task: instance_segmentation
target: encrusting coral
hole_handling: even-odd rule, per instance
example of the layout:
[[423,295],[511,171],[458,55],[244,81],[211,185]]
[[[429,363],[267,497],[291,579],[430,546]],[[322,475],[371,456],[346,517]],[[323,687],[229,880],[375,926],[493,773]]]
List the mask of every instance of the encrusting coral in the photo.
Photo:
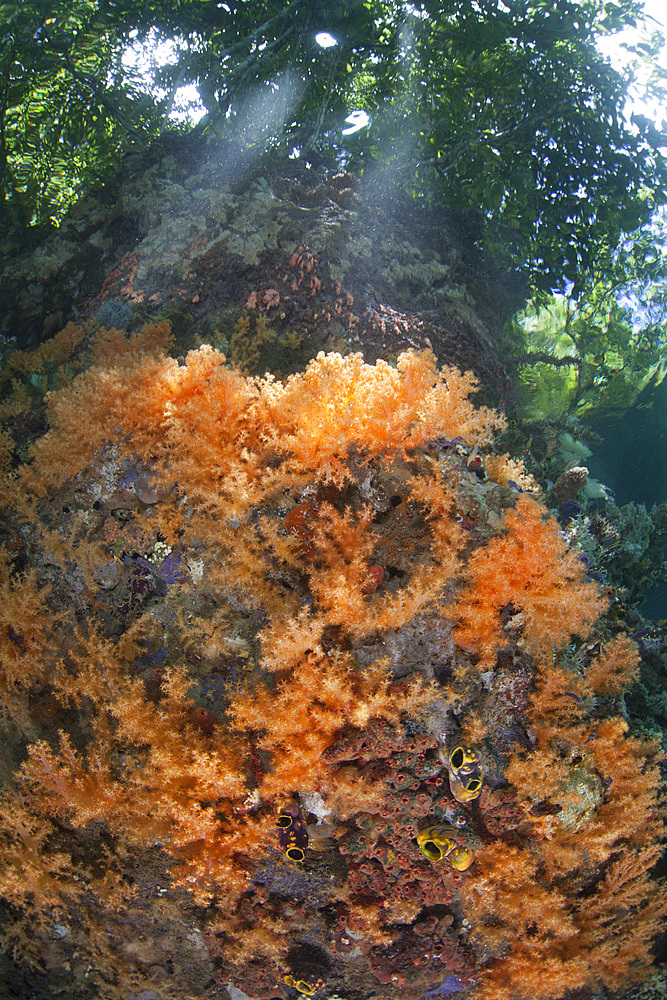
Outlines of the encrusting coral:
[[[634,643],[604,618],[607,599],[540,504],[519,462],[491,451],[504,417],[471,401],[476,379],[449,367],[439,372],[431,353],[403,353],[395,366],[324,353],[284,382],[245,376],[207,346],[179,361],[169,356],[170,328],[163,322],[131,335],[107,329],[86,340],[87,368],[46,399],[48,429],[2,483],[9,539],[0,562],[2,668],[0,690],[16,762],[0,808],[1,890],[12,911],[4,942],[34,963],[57,922],[61,965],[87,954],[91,971],[70,987],[112,998],[146,985],[146,961],[112,941],[149,906],[156,929],[177,919],[197,928],[221,979],[257,998],[343,995],[417,998],[457,993],[486,1000],[556,998],[583,987],[616,986],[647,974],[651,944],[667,906],[649,872],[661,849],[657,747],[630,734],[616,704],[638,669]],[[178,977],[163,996],[205,995]]]

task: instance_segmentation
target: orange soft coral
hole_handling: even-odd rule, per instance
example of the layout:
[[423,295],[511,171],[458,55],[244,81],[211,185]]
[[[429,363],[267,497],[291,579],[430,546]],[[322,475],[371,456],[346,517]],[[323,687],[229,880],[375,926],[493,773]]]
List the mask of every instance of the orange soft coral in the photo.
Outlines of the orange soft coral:
[[409,351],[399,357],[396,369],[379,360],[374,367],[364,363],[361,355],[319,354],[303,374],[292,375],[284,385],[265,382],[262,393],[269,427],[276,449],[285,456],[287,463],[318,470],[318,477],[340,481],[343,470],[342,460],[351,446],[372,456],[393,450],[413,448],[436,436],[451,437],[461,436],[471,445],[489,444],[495,432],[504,426],[504,418],[487,408],[475,408],[468,398],[477,388],[475,377],[452,368],[438,371],[432,353]]
[[41,495],[79,473],[113,441],[121,446],[131,434],[135,451],[146,452],[149,441],[159,440],[164,435],[165,409],[177,363],[164,355],[170,340],[170,324],[163,322],[148,326],[127,340],[121,331],[105,330],[98,334],[92,347],[97,363],[74,379],[72,383],[56,393],[48,393],[46,397],[50,430],[32,447],[32,463],[22,469],[19,481],[21,487]]
[[455,640],[476,650],[480,653],[480,669],[492,667],[496,651],[502,640],[503,625],[502,612],[512,616],[511,627],[520,629],[527,652],[544,654],[559,647],[573,635],[586,637],[606,605],[597,585],[585,579],[585,569],[576,552],[568,550],[566,542],[559,536],[556,523],[533,498],[523,494],[517,498],[516,506],[505,514],[502,535],[492,538],[487,545],[474,551],[465,569],[470,582],[459,593],[452,610],[459,622]]
[[33,686],[41,686],[49,676],[50,647],[52,642],[46,611],[49,588],[39,586],[34,572],[29,572],[21,576],[13,573],[10,558],[5,549],[0,548],[0,716],[11,713],[16,721],[26,726],[27,720],[22,701]]
[[605,645],[598,656],[593,659],[586,672],[586,680],[595,693],[607,697],[614,697],[619,695],[638,679],[640,657],[637,645],[627,636],[622,634],[615,637]]

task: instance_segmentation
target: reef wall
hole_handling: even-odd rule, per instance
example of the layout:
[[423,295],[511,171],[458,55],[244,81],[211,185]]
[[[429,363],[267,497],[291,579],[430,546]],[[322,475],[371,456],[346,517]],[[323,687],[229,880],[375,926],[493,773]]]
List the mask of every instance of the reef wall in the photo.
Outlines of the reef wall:
[[[522,303],[523,283],[501,260],[501,240],[495,261],[480,249],[486,220],[472,212],[422,203],[401,190],[390,173],[369,175],[361,182],[342,171],[309,169],[292,160],[280,165],[255,162],[249,153],[215,143],[171,143],[169,149],[155,148],[137,163],[131,157],[114,183],[80,201],[55,231],[41,234],[37,246],[27,249],[0,240],[0,335],[17,338],[19,347],[36,347],[67,324],[98,316],[105,325],[124,327],[170,318],[179,351],[207,342],[222,347],[230,360],[258,371],[296,370],[322,350],[360,350],[368,362],[411,347],[431,346],[441,361],[491,373],[504,356],[503,321]],[[250,316],[253,347],[235,325],[244,318],[249,301],[270,329],[256,331]]]
[[[15,354],[6,361],[2,491],[4,536],[0,566],[0,694],[4,706],[3,794],[0,806],[5,951],[20,963],[4,971],[15,992],[137,1000],[218,997],[416,1000],[452,995],[479,1000],[584,997],[646,977],[667,902],[649,872],[661,853],[659,746],[628,731],[622,693],[637,676],[639,652],[619,621],[607,612],[613,592],[599,585],[543,505],[539,487],[520,461],[495,447],[506,417],[474,400],[476,378],[414,349],[370,365],[357,353],[323,352],[286,380],[246,375],[210,343],[181,354],[167,320],[130,332],[101,325],[100,319],[66,328],[34,350]],[[255,323],[297,294],[318,299],[316,256],[301,246],[290,257],[291,279],[251,288],[244,313]],[[332,286],[348,326],[355,306]]]

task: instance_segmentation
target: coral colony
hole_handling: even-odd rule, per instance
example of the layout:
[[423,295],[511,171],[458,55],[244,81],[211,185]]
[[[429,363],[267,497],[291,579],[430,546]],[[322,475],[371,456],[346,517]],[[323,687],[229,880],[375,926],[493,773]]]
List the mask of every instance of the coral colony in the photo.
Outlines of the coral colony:
[[[0,565],[0,687],[14,767],[1,802],[2,894],[10,906],[4,946],[42,970],[49,954],[76,987],[114,998],[145,986],[148,962],[128,942],[185,928],[181,940],[197,941],[221,989],[229,983],[251,997],[423,998],[456,995],[485,1000],[558,998],[573,990],[617,987],[648,974],[651,945],[667,910],[650,870],[660,853],[659,747],[630,734],[619,699],[637,674],[639,656],[634,641],[604,615],[609,599],[541,504],[538,487],[517,460],[493,450],[504,417],[471,401],[476,379],[453,368],[438,370],[431,353],[403,353],[396,364],[365,364],[360,355],[322,354],[284,382],[241,374],[210,346],[173,359],[167,322],[135,332],[67,328],[47,346],[58,363],[76,350],[85,361],[47,397],[47,423],[10,464],[15,441],[3,434],[5,539]],[[176,966],[158,996],[199,997],[207,992]]]

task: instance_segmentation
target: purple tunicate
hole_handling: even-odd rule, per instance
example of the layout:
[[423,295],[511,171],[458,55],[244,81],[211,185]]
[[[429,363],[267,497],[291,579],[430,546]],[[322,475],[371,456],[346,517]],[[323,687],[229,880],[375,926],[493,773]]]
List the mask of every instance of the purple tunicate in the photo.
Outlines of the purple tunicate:
[[158,575],[170,586],[184,579],[179,572],[181,561],[181,554],[172,552],[166,557],[157,571]]
[[454,449],[459,445],[463,445],[464,441],[462,436],[458,435],[452,439],[442,438],[438,438],[433,441],[434,446],[439,450]]
[[181,553],[173,552],[166,556],[160,564],[150,562],[141,556],[137,556],[134,561],[138,566],[152,574],[155,578],[163,581],[169,585],[173,585],[177,582],[181,582],[184,578],[179,572],[181,561]]
[[426,998],[448,996],[461,991],[467,987],[454,975],[449,975],[440,986],[434,990],[430,991],[423,995],[422,1000],[426,1000]]

